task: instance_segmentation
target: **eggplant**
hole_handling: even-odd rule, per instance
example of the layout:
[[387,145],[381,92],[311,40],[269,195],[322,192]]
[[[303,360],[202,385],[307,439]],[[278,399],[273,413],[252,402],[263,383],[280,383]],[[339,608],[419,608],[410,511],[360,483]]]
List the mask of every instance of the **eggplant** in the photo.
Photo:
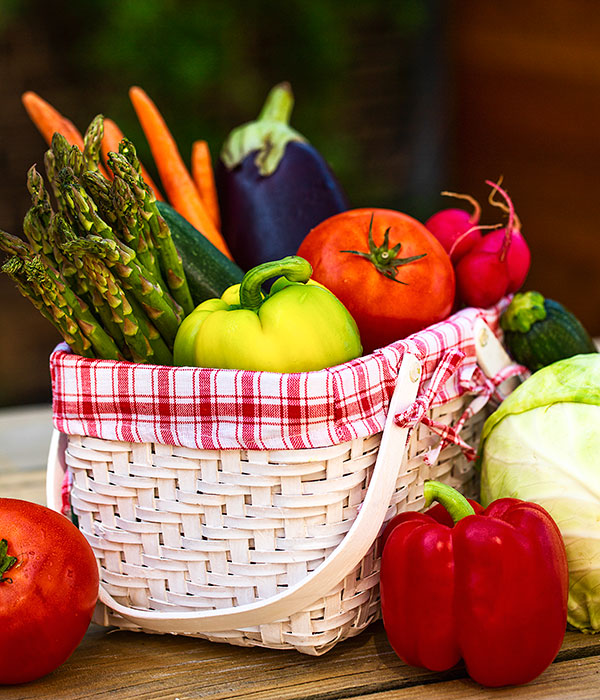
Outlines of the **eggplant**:
[[235,260],[242,269],[247,270],[260,264],[295,254],[309,231],[322,221],[349,208],[348,200],[341,186],[322,155],[301,135],[289,126],[294,100],[290,84],[285,82],[277,85],[270,91],[258,119],[236,128],[229,135],[222,149],[216,168],[216,179],[221,211],[222,233]]

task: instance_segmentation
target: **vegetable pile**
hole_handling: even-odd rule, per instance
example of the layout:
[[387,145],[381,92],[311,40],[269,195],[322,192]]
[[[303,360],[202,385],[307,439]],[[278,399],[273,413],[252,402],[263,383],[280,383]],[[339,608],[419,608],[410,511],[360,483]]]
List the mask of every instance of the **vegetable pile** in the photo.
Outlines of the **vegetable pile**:
[[[375,208],[351,209],[344,191],[320,153],[289,124],[294,100],[289,83],[280,83],[271,90],[257,119],[232,130],[224,143],[215,171],[206,141],[198,140],[193,144],[189,171],[157,106],[140,86],[131,87],[129,96],[151,150],[164,196],[137,157],[135,148],[113,120],[97,115],[83,137],[70,121],[32,91],[22,95],[25,108],[51,147],[45,157],[47,184],[34,166],[27,177],[33,203],[24,223],[26,242],[2,232],[0,246],[10,256],[3,266],[20,290],[58,329],[75,353],[85,356],[162,364],[187,362],[217,367],[233,367],[224,353],[194,352],[185,329],[187,351],[173,360],[175,338],[184,319],[202,303],[219,298],[260,265],[297,255],[310,263],[312,279],[335,295],[357,324],[360,352],[370,352],[445,319],[461,305],[490,306],[522,286],[531,260],[511,199],[503,188],[490,181],[490,203],[509,215],[505,225],[480,226],[481,206],[469,195],[443,193],[470,202],[472,213],[457,208],[442,210],[423,223],[402,212]],[[265,361],[251,364],[256,370],[292,367],[297,371],[316,369],[315,363],[271,363],[264,352]],[[317,353],[335,363],[358,356],[354,353],[329,353],[316,333]],[[268,302],[268,279],[255,309],[260,323]]]
[[[394,342],[448,317],[462,306],[490,307],[505,299],[501,323],[508,352],[533,373],[486,422],[479,451],[483,507],[432,481],[425,485],[425,498],[441,502],[426,514],[403,513],[391,521],[382,537],[381,591],[384,623],[392,646],[405,662],[443,671],[463,658],[473,679],[490,686],[529,682],[550,664],[561,645],[567,619],[574,628],[600,631],[599,473],[596,463],[600,448],[600,357],[590,336],[575,316],[559,303],[531,290],[520,294],[532,260],[512,200],[500,182],[487,181],[490,205],[504,215],[498,224],[482,226],[480,204],[468,194],[442,193],[467,202],[470,210],[451,207],[433,214],[424,224],[402,212],[376,208],[352,209],[324,158],[289,124],[293,103],[290,85],[284,82],[271,90],[259,118],[230,132],[214,170],[206,141],[194,142],[189,172],[158,108],[140,87],[131,87],[130,98],[150,146],[164,195],[139,161],[135,148],[113,121],[98,114],[83,136],[69,120],[33,92],[23,95],[25,107],[49,145],[44,160],[46,180],[34,165],[26,177],[32,203],[23,223],[25,239],[0,231],[0,247],[8,256],[1,268],[78,355],[124,361],[284,372],[312,371],[339,364]],[[13,562],[3,540],[0,546],[0,595]]]

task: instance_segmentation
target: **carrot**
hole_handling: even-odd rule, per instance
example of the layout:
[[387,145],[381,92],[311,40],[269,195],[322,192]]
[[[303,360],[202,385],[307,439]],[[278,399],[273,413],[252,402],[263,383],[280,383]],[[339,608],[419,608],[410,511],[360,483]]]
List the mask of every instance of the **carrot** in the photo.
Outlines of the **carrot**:
[[28,91],[22,95],[22,102],[29,116],[44,138],[49,146],[51,143],[53,134],[57,132],[61,133],[71,145],[77,145],[82,151],[84,146],[83,139],[81,134],[71,121],[66,118],[46,101],[34,92]]
[[220,217],[217,193],[214,176],[210,152],[207,142],[203,140],[198,140],[193,143],[192,150],[191,164],[192,176],[207,211],[216,227],[220,230]]
[[210,241],[214,245],[230,258],[232,257],[223,238],[213,222],[204,205],[192,178],[182,159],[174,139],[157,107],[141,87],[133,86],[129,91],[130,98],[148,142],[167,197],[172,206]]
[[[115,122],[108,118],[104,118],[104,132],[102,144],[102,156],[106,162],[109,151],[118,152],[119,148],[119,144],[124,137],[123,133]],[[158,188],[145,168],[141,164],[142,175],[145,182],[152,189],[156,200],[165,201]]]
[[[57,132],[64,136],[70,145],[76,145],[83,153],[84,147],[84,139],[78,129],[69,119],[65,117],[46,101],[33,91],[28,91],[22,94],[22,102],[31,119],[38,129],[49,146],[51,145],[53,134]],[[108,177],[106,171],[100,163],[98,169],[104,176]]]

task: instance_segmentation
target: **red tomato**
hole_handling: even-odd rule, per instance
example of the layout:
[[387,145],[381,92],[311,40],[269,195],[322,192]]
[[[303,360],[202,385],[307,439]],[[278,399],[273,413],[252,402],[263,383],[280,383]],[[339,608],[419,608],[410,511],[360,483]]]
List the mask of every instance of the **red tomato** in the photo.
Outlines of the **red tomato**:
[[81,641],[89,625],[98,594],[99,580],[98,569],[92,549],[82,534],[66,517],[40,505],[17,499],[0,498],[0,570],[5,569],[0,575],[0,684],[14,684],[27,682],[42,677],[60,666],[71,654]]
[[368,352],[402,338],[446,318],[452,311],[455,292],[454,270],[448,255],[439,242],[422,224],[413,218],[397,211],[382,209],[357,209],[340,213],[327,219],[314,228],[303,241],[297,254],[310,262],[313,268],[313,279],[327,287],[342,301],[356,321],[359,328],[364,349]]

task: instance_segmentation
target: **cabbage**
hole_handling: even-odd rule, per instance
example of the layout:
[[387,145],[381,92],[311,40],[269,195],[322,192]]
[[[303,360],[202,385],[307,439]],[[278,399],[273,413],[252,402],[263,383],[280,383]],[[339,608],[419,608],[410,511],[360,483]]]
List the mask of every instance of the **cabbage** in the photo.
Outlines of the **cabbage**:
[[561,531],[566,547],[569,569],[568,623],[576,628],[589,633],[600,632],[600,354],[580,355],[559,361],[536,372],[515,390],[485,422],[482,434],[478,459],[481,466],[481,499],[484,506],[501,497],[514,497],[538,503],[550,513]]

